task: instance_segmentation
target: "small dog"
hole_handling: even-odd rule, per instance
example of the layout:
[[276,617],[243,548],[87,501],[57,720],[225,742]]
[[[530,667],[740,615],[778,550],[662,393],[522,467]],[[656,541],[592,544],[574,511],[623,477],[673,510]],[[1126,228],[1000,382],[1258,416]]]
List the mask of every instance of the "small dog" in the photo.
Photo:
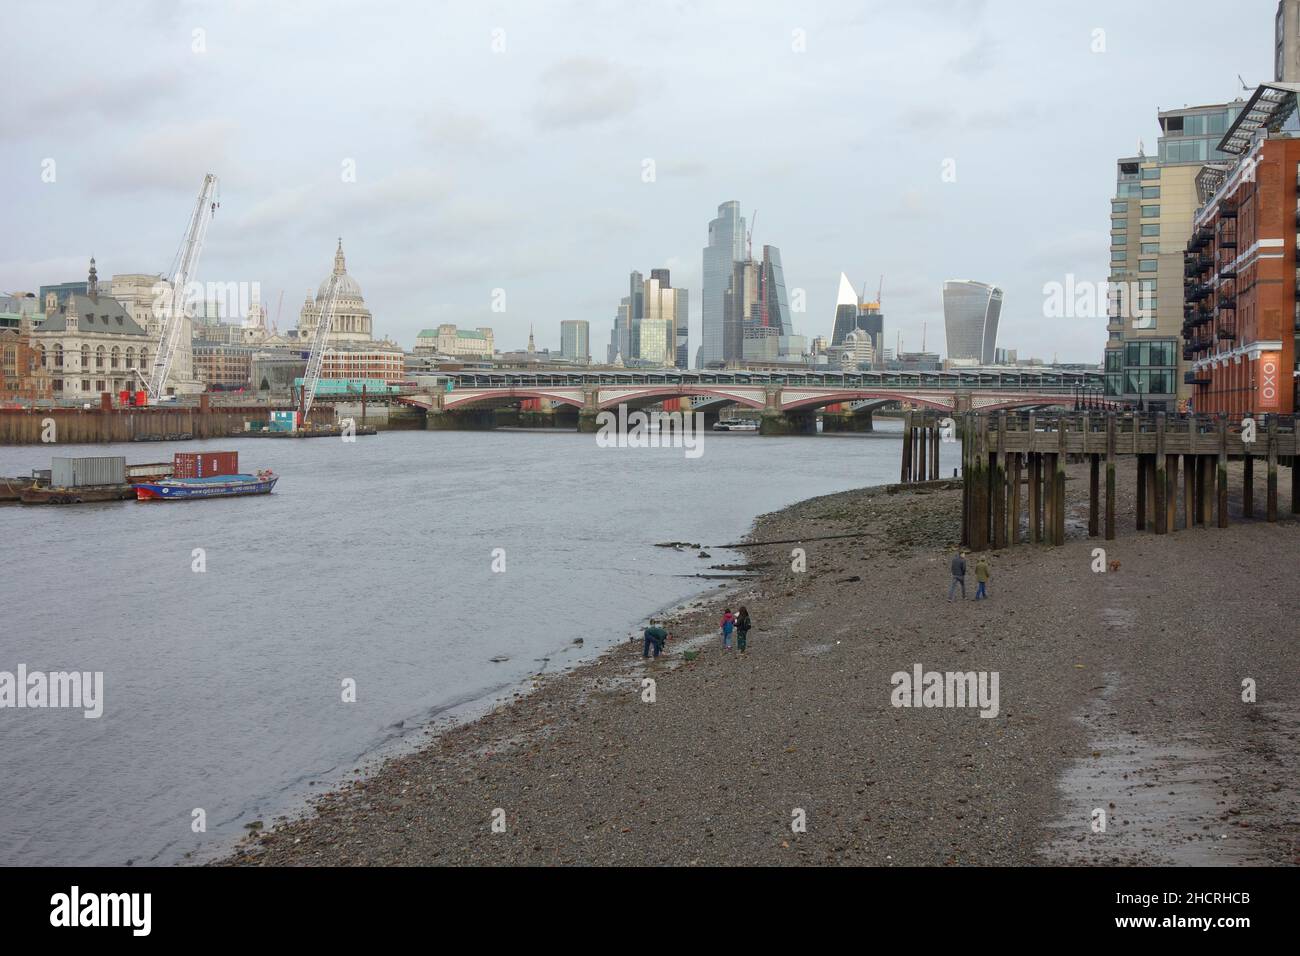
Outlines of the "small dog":
[[1120,560],[1112,559],[1109,563],[1109,570],[1112,572],[1118,571],[1120,567]]

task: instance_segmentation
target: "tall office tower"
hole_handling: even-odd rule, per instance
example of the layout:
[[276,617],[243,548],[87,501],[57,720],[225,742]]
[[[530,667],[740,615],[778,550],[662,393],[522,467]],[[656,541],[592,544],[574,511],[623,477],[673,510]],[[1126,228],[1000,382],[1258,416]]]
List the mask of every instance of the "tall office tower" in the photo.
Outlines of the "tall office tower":
[[972,280],[946,280],[943,286],[943,300],[948,356],[949,360],[972,361],[982,365],[991,365],[994,361],[997,328],[1002,302],[1002,289]]
[[645,319],[670,319],[672,323],[672,352],[665,364],[684,369],[688,367],[688,294],[686,289],[674,289],[671,285],[670,270],[662,268],[651,269],[651,278],[645,282]]
[[765,245],[763,249],[763,258],[760,268],[758,293],[760,316],[760,324],[765,327],[777,328],[779,336],[793,336],[792,322],[779,249],[775,246]]
[[831,343],[832,347],[842,345],[847,334],[857,328],[857,320],[859,309],[858,299],[852,285],[845,274],[841,273],[839,284]]
[[872,345],[872,363],[874,367],[882,367],[883,363],[884,342],[883,337],[883,313],[879,302],[863,302],[857,320],[857,328],[867,333]]
[[1300,82],[1300,0],[1280,0],[1277,7],[1275,22],[1275,73],[1274,80],[1278,82]]
[[[677,291],[671,288],[668,269],[655,269],[644,283],[642,298],[644,314],[637,322],[636,338],[638,342],[637,357],[661,367],[672,367],[676,361],[677,328],[679,321],[685,322],[685,315],[679,319],[677,312]],[[654,332],[653,344],[647,344],[645,337],[650,326],[662,323],[667,327],[661,343],[658,330]]]
[[[718,217],[709,222],[708,244],[703,250],[703,267],[702,316],[703,322],[702,361],[705,366],[726,360],[724,344],[725,334],[726,296],[733,278],[734,264],[743,259],[746,223],[737,201],[728,201],[718,206]],[[740,357],[741,335],[737,328],[734,337],[735,356]]]
[[731,284],[724,294],[723,362],[738,362],[744,359],[744,340],[746,326],[762,326],[760,319],[759,286],[760,266],[753,258],[734,262]]
[[561,354],[563,359],[571,362],[584,364],[590,361],[589,322],[585,320],[562,320],[561,325]]
[[1113,401],[1171,411],[1192,391],[1183,381],[1186,362],[1181,355],[1180,340],[1184,319],[1184,250],[1191,234],[1193,218],[1199,204],[1195,181],[1205,165],[1226,163],[1235,158],[1217,149],[1220,140],[1239,114],[1243,104],[1239,102],[1192,107],[1157,113],[1161,131],[1156,157],[1141,154],[1117,160],[1117,188],[1111,204],[1110,302],[1104,363],[1106,396]]

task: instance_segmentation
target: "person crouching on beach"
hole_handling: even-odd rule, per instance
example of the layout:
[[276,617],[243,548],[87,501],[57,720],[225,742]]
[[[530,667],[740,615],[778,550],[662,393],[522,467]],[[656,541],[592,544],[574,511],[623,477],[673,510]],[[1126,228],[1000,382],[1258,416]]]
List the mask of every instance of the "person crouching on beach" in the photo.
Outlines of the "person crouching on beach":
[[962,551],[958,550],[951,561],[951,570],[952,578],[948,594],[948,601],[953,600],[955,591],[960,585],[962,600],[966,600],[965,589],[966,560]]
[[740,653],[745,652],[747,645],[747,635],[752,626],[751,619],[746,607],[742,606],[739,610],[736,621],[737,641],[737,646]]
[[649,657],[653,646],[654,658],[658,657],[668,636],[667,631],[659,625],[657,621],[652,619],[644,632],[643,658]]
[[731,649],[731,635],[735,625],[735,617],[728,607],[724,612],[721,622],[721,627],[723,643],[723,649]]
[[982,556],[977,561],[975,570],[976,578],[978,585],[975,600],[984,599],[988,598],[986,590],[986,586],[991,576],[990,569],[986,558]]

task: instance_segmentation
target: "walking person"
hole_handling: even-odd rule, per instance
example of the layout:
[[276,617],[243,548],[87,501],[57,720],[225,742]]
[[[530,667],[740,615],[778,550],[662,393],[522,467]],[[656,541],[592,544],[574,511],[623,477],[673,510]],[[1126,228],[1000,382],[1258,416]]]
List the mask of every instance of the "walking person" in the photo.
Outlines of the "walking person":
[[751,619],[746,607],[741,606],[736,619],[737,645],[739,652],[745,652],[747,645],[747,635],[752,626]]
[[735,617],[728,607],[724,612],[721,622],[721,627],[723,643],[723,649],[731,649],[731,637],[735,624]]
[[975,572],[978,585],[975,600],[983,599],[987,599],[986,585],[990,578],[991,574],[989,566],[986,558],[982,556],[978,559],[976,566]]
[[668,636],[667,631],[659,625],[657,621],[652,619],[644,632],[643,658],[649,657],[653,646],[653,657],[658,657]]
[[958,549],[951,562],[951,570],[952,578],[948,594],[948,600],[952,602],[956,588],[961,587],[962,601],[966,599],[965,587],[966,561],[963,553]]

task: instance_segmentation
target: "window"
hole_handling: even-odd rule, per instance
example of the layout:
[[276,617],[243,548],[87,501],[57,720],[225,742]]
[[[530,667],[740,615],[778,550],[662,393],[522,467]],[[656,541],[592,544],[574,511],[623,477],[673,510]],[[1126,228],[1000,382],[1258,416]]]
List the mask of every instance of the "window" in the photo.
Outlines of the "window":
[[1111,262],[1126,262],[1127,254],[1125,251],[1113,251],[1111,257]]
[[1158,166],[1144,167],[1141,172],[1141,179],[1148,180],[1159,179],[1161,170]]
[[1160,186],[1146,186],[1141,188],[1141,195],[1143,199],[1152,199],[1160,197]]
[[1158,205],[1142,205],[1141,210],[1141,218],[1158,218],[1160,215],[1160,206]]
[[1148,237],[1160,235],[1160,225],[1156,223],[1141,224],[1141,235]]
[[1122,370],[1122,359],[1123,353],[1117,349],[1105,351],[1105,371],[1110,372],[1118,371]]
[[96,362],[95,366],[97,370],[101,370],[104,368],[105,356],[105,349],[103,346],[99,346],[96,351]]
[[1140,243],[1140,254],[1156,254],[1160,252],[1159,243]]
[[1147,273],[1158,271],[1158,260],[1153,259],[1139,260],[1139,272]]
[[1139,289],[1143,292],[1155,292],[1157,289],[1158,280],[1154,279],[1143,279],[1138,281]]
[[1118,232],[1127,231],[1127,219],[1113,219],[1111,228],[1113,232]]
[[81,390],[84,392],[90,392],[90,380],[81,380]]
[[1111,238],[1112,245],[1127,245],[1127,235],[1116,235]]
[[1128,209],[1128,203],[1123,201],[1118,201],[1116,202],[1112,202],[1112,214],[1121,213],[1127,213]]

